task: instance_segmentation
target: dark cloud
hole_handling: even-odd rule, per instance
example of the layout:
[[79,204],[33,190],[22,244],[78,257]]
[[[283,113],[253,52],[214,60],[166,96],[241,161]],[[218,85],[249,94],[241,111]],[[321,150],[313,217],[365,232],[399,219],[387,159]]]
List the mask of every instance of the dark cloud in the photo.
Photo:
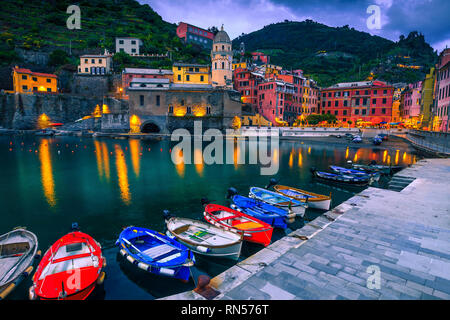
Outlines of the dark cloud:
[[[149,3],[166,20],[173,22],[184,21],[201,26],[218,25],[224,23],[227,30],[232,38],[244,33],[249,33],[257,30],[268,24],[283,21],[284,19],[301,21],[307,18],[333,27],[347,25],[358,30],[381,36],[396,42],[401,34],[406,35],[413,30],[424,34],[426,39],[436,50],[442,50],[446,45],[450,46],[450,0],[191,0],[187,2],[183,0],[138,0],[142,3]],[[368,29],[367,20],[372,13],[367,13],[367,8],[371,5],[378,5],[381,13],[381,29]]]

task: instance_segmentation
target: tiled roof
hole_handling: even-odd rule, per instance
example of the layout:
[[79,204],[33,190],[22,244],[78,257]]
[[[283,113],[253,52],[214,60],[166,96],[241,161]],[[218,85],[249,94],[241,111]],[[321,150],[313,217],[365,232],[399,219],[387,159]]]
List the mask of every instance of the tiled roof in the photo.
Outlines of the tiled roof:
[[30,69],[22,68],[14,68],[14,71],[18,73],[24,74],[28,74],[36,76],[48,77],[57,78],[57,75],[53,74],[41,73],[36,72],[32,72]]

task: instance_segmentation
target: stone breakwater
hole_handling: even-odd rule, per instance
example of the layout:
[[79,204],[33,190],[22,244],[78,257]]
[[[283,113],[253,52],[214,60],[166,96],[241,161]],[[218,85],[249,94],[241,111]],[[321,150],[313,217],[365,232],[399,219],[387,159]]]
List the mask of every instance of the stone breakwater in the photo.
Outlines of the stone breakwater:
[[[302,299],[387,299],[450,299],[450,200],[448,186],[450,175],[450,159],[425,159],[396,174],[396,177],[409,177],[410,183],[398,192],[370,187],[311,222],[222,273],[211,280],[210,285],[221,293],[214,299],[240,300],[244,299],[279,300]],[[201,300],[206,298],[192,291],[167,297],[163,299]],[[379,277],[378,285],[374,286],[372,282],[374,276]]]
[[126,101],[121,101],[111,98],[105,98],[105,100],[74,95],[58,94],[14,94],[2,93],[0,96],[0,126],[6,129],[29,130],[37,129],[39,118],[44,113],[52,123],[71,123],[85,116],[90,115],[94,112],[97,106],[107,105],[110,112],[125,113],[129,110]]

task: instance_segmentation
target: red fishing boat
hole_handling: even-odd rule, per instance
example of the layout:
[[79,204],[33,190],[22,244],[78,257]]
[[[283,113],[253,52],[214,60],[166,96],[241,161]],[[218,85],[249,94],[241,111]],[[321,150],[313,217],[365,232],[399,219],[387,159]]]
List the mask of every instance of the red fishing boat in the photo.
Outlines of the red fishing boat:
[[102,255],[101,246],[90,236],[77,230],[77,225],[74,223],[73,231],[64,236],[54,243],[47,251],[43,257],[33,277],[33,286],[29,289],[30,299],[53,300],[84,300],[90,295],[96,286],[102,284],[106,273],[101,271],[106,264],[106,260]]
[[215,204],[209,204],[205,206],[204,217],[206,221],[225,230],[229,230],[243,234],[244,240],[268,246],[270,244],[273,230],[273,228],[268,224],[242,212],[223,206]]

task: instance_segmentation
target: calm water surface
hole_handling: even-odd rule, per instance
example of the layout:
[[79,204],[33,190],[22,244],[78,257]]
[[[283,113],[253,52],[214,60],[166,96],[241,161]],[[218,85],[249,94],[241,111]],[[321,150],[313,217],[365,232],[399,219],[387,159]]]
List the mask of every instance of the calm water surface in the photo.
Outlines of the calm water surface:
[[[55,241],[69,231],[72,222],[78,222],[82,231],[89,234],[102,244],[107,262],[104,291],[97,293],[97,298],[112,299],[153,299],[192,289],[195,285],[192,280],[187,285],[177,280],[149,275],[134,268],[120,257],[114,244],[123,227],[133,225],[164,231],[165,226],[161,211],[167,209],[177,216],[202,219],[201,198],[205,197],[219,204],[230,205],[225,195],[228,187],[235,187],[241,194],[247,195],[250,186],[266,186],[271,176],[260,176],[260,165],[237,164],[217,165],[194,164],[176,165],[171,161],[171,150],[174,144],[167,140],[157,141],[96,139],[72,137],[43,138],[20,136],[13,137],[3,136],[0,140],[0,202],[1,206],[0,235],[17,226],[25,226],[37,235],[40,249],[44,252]],[[386,150],[379,148],[359,148],[354,144],[335,146],[323,143],[280,141],[280,145],[273,154],[274,159],[278,158],[279,170],[275,177],[281,179],[280,183],[319,193],[333,195],[333,207],[348,199],[362,188],[333,187],[313,181],[309,170],[312,166],[325,171],[330,164],[345,165],[347,160],[364,163],[375,160],[379,163],[406,165],[416,161],[416,157],[405,143],[399,142],[397,148]],[[232,262],[200,259],[193,271],[195,278],[201,273],[214,276],[232,266]],[[10,295],[10,299],[26,299],[31,280],[27,279]],[[244,244],[241,260],[262,249],[256,245]],[[307,219],[313,219],[322,213],[307,209]],[[290,228],[295,229],[303,226],[304,222],[300,218]],[[273,239],[279,239],[284,235],[284,231],[276,231]],[[246,152],[236,147],[236,152]],[[194,154],[202,151],[194,150]]]

